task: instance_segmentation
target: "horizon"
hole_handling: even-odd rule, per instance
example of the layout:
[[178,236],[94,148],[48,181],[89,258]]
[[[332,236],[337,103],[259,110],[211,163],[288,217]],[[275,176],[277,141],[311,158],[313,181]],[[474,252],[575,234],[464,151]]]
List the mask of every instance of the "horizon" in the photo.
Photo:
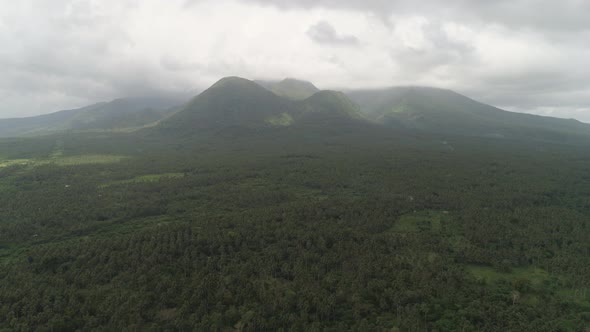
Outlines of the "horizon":
[[[0,56],[0,118],[25,117],[80,107],[116,98],[164,93],[181,93],[209,86],[219,77],[234,75],[276,80],[286,77],[301,77],[322,87],[339,90],[413,85],[450,89],[487,104],[511,111],[590,121],[590,73],[587,65],[590,48],[587,44],[589,10],[584,10],[588,5],[573,0],[556,3],[544,0],[535,2],[541,9],[535,16],[525,15],[532,9],[526,0],[480,4],[456,0],[443,4],[432,0],[424,1],[418,7],[407,0],[388,2],[374,0],[362,2],[351,1],[185,0],[163,2],[129,0],[121,1],[61,0],[44,3],[25,1],[0,4],[0,41],[4,48]],[[34,29],[28,25],[31,21],[36,22]]]
[[[319,87],[313,82],[304,78],[292,77],[288,77],[273,79],[248,78],[234,75],[221,77],[209,86],[191,89],[191,92],[157,92],[156,95],[144,95],[120,96],[109,100],[97,101],[91,104],[65,109],[56,110],[41,114],[18,117],[0,117],[0,120],[5,120],[22,119],[45,115],[48,115],[64,111],[69,111],[76,110],[102,104],[111,103],[120,100],[152,98],[174,98],[181,102],[179,106],[193,98],[198,97],[200,94],[220,81],[229,78],[235,78],[244,79],[255,83],[260,82],[276,83],[288,80],[291,80],[309,83],[318,89],[318,92],[325,91],[336,91],[346,93],[357,91],[380,91],[399,88],[414,88],[433,89],[449,91],[478,102],[482,102],[458,91],[442,87],[418,85],[397,85],[369,88],[349,89],[345,87],[333,87],[325,88]],[[511,112],[529,114],[553,118],[558,118],[578,121],[582,123],[590,124],[590,119],[585,121],[574,118],[561,117],[550,115],[504,109],[495,105],[487,104],[489,105],[507,111]]]

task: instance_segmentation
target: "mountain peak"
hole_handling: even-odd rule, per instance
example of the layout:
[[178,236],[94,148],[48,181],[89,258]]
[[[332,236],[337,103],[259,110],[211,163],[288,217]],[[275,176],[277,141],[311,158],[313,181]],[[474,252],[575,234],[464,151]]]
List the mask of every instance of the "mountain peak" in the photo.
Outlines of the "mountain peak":
[[255,84],[254,82],[247,79],[235,76],[229,76],[221,79],[211,86],[211,88],[216,88],[230,86],[246,86],[251,84]]
[[238,77],[227,77],[220,80],[190,102],[180,111],[162,123],[161,127],[186,132],[205,130],[217,130],[227,128],[259,128],[267,126],[269,122],[286,114],[295,113],[295,108],[291,102],[274,94],[253,81]]
[[277,95],[283,97],[293,100],[303,100],[308,98],[320,90],[310,82],[302,80],[291,78],[286,78],[280,81],[256,81],[256,83]]

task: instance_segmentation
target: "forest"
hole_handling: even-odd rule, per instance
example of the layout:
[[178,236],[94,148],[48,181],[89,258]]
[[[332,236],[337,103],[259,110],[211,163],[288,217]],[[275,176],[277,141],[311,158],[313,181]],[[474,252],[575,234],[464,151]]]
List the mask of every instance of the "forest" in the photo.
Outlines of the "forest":
[[0,140],[0,330],[5,331],[394,331],[586,331],[590,325],[590,160],[586,143],[570,144],[428,135],[372,128],[328,133],[323,129],[293,129],[287,130],[229,130],[187,137],[89,133]]

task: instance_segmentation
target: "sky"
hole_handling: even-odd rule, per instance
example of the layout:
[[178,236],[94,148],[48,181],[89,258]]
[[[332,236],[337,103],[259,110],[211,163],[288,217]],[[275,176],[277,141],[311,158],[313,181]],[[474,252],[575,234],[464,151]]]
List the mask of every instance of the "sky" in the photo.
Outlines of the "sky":
[[29,116],[74,108],[122,97],[150,95],[161,93],[188,93],[204,89],[224,76],[239,76],[251,79],[281,79],[287,77],[305,79],[324,89],[354,89],[409,85],[431,86],[451,89],[480,101],[509,110],[590,121],[590,0],[498,0],[490,1],[456,0],[166,0],[20,0],[0,2],[0,118]]

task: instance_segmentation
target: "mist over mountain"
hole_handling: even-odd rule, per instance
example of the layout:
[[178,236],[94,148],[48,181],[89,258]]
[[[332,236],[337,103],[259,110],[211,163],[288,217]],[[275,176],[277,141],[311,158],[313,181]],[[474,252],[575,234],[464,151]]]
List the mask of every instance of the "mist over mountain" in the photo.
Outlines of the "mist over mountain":
[[590,135],[589,125],[577,121],[510,112],[479,102],[450,90],[426,87],[394,87],[385,89],[337,91],[320,91],[310,82],[291,79],[279,81],[252,81],[237,77],[227,77],[220,80],[202,93],[187,101],[178,97],[152,97],[120,99],[73,110],[63,111],[37,117],[0,120],[0,136],[27,136],[70,131],[130,131],[153,126],[160,130],[176,133],[196,133],[227,128],[276,128],[303,125],[333,129],[345,123],[349,130],[368,122],[395,130],[441,135],[486,137],[496,139],[528,139],[561,142],[572,142]]
[[258,84],[271,91],[277,95],[283,97],[293,100],[303,100],[308,98],[320,90],[314,85],[310,82],[291,78],[287,78],[280,81],[275,81],[253,80]]
[[506,111],[492,106],[481,103],[450,90],[425,87],[395,87],[386,89],[351,91],[347,93],[360,107],[367,116],[378,123],[393,127],[403,127],[422,131],[446,134],[505,138],[524,137],[553,140],[566,140],[571,136],[588,136],[590,126],[575,120],[568,120]]
[[324,90],[316,93],[299,104],[302,110],[301,118],[308,123],[312,122],[326,126],[336,125],[342,122],[356,122],[366,120],[365,116],[361,112],[360,107],[342,92]]
[[147,97],[137,97],[117,99],[109,102],[103,102],[77,109],[61,111],[44,115],[25,118],[0,119],[0,137],[44,135],[57,132],[76,131],[98,131],[121,130],[131,130],[153,124],[174,112],[176,107],[186,101],[184,96],[151,96]]

